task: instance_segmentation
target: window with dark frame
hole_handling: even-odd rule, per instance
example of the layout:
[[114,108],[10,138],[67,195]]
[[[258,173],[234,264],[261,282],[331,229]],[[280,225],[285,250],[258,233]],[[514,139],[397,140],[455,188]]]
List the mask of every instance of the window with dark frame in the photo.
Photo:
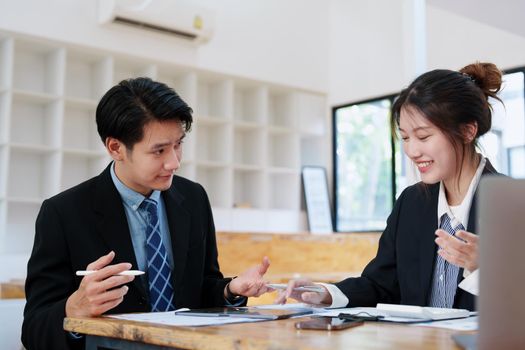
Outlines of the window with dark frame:
[[389,122],[391,105],[396,95],[389,95],[345,105],[333,107],[333,120],[334,140],[333,144],[334,180],[334,192],[335,228],[337,232],[356,231],[375,231],[382,230],[385,226],[386,218],[392,209],[395,194],[393,190],[395,183],[394,171],[395,167],[395,149],[391,135]]

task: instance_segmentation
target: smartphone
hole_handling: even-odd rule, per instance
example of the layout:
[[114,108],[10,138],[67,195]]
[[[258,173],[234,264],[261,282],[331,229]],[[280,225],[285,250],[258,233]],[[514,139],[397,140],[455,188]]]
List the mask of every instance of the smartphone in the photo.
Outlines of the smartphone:
[[299,329],[328,330],[339,330],[359,326],[365,322],[358,320],[354,320],[342,319],[335,317],[317,317],[311,319],[307,321],[295,322],[295,328]]

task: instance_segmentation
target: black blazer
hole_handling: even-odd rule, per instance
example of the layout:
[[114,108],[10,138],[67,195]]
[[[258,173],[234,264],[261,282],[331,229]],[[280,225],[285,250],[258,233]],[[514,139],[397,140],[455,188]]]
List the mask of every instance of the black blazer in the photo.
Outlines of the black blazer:
[[[116,253],[113,263],[128,262],[138,269],[123,204],[120,195],[113,183],[108,166],[100,175],[55,196],[43,202],[36,223],[36,232],[33,250],[29,261],[25,288],[27,301],[22,329],[22,341],[27,349],[49,349],[84,348],[83,341],[73,340],[63,329],[63,320],[65,316],[65,304],[68,297],[78,289],[81,277],[75,277],[75,270],[85,270],[87,265],[113,249]],[[170,230],[174,263],[173,279],[175,307],[199,308],[225,305],[223,290],[229,279],[224,278],[219,269],[214,225],[209,201],[205,191],[200,185],[175,175],[171,188],[162,192]],[[129,283],[129,289],[122,303],[107,313],[146,312],[150,310],[146,278],[142,276]]]
[[[366,267],[360,277],[343,280],[335,285],[349,298],[348,307],[369,306],[374,306],[378,303],[388,303],[427,306],[431,287],[433,270],[437,252],[437,246],[435,242],[435,232],[438,227],[437,213],[439,190],[439,183],[427,186],[419,183],[405,189],[397,200],[392,212],[387,220],[387,226],[380,239],[377,255]],[[475,310],[475,296],[459,288],[455,294],[454,307]],[[469,232],[476,233],[477,219],[476,190],[471,207],[467,228]],[[487,159],[482,175],[498,174]],[[458,282],[463,278],[463,269],[459,269]]]

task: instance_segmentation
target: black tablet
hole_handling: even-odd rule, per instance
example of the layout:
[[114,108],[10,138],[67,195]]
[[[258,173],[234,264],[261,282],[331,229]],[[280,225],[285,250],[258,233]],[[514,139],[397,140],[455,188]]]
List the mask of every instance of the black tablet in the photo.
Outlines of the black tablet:
[[175,311],[175,315],[199,316],[214,317],[212,316],[221,317],[234,317],[251,318],[272,320],[289,318],[290,317],[311,314],[312,310],[308,308],[296,308],[278,309],[247,307],[219,307],[217,308],[195,309]]

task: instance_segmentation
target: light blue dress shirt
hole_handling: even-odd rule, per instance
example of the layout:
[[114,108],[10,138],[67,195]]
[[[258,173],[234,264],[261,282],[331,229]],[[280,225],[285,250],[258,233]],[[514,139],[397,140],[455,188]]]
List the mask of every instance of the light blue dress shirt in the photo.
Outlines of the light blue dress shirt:
[[[131,189],[119,180],[115,173],[114,169],[115,163],[113,162],[110,169],[112,179],[122,199],[126,215],[135,255],[139,269],[143,271],[147,271],[146,232],[147,223],[145,210],[139,207],[146,197],[139,193]],[[164,202],[160,191],[154,190],[148,198],[155,200],[158,204],[158,215],[160,227],[160,231],[168,256],[169,263],[172,270],[174,266],[171,239]]]
[[[141,203],[146,197],[139,193],[131,189],[121,182],[116,175],[114,169],[115,163],[113,162],[110,168],[111,177],[122,199],[128,223],[135,254],[139,270],[147,271],[146,234],[145,236],[147,224],[145,210],[140,208]],[[168,256],[169,263],[172,270],[174,266],[171,239],[164,202],[160,191],[156,190],[148,197],[158,202],[158,214],[161,234]],[[247,300],[244,296],[233,302],[233,303],[225,298],[226,305],[231,306],[237,306],[241,305]]]

